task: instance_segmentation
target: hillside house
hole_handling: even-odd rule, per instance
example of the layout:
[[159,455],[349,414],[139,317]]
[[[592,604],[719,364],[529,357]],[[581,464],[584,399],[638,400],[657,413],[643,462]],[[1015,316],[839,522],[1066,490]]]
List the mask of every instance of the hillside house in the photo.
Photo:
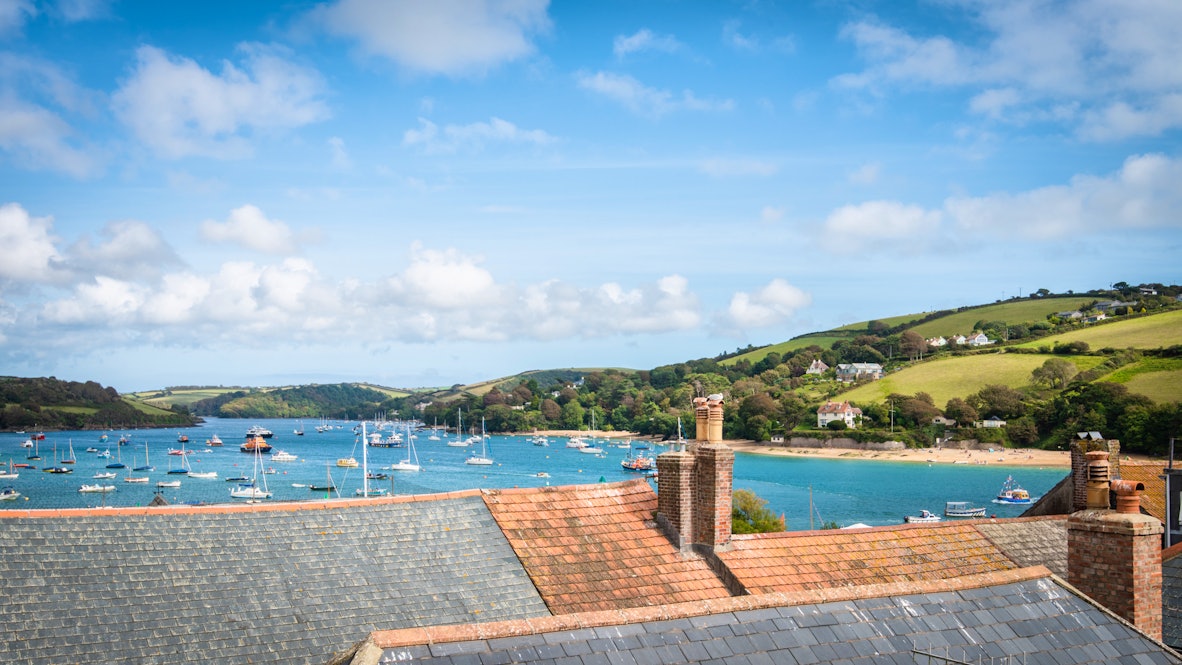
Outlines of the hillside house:
[[836,377],[839,382],[854,382],[860,380],[877,380],[882,378],[883,374],[883,367],[877,363],[844,363],[838,365],[836,371]]
[[815,375],[821,375],[829,369],[828,365],[819,359],[815,359],[810,365],[806,371],[806,374]]
[[851,406],[848,402],[844,401],[839,403],[835,402],[827,402],[817,410],[817,427],[823,429],[827,427],[830,422],[840,420],[845,422],[848,428],[855,428],[863,413],[859,408]]
[[966,344],[966,337],[963,335],[957,334],[950,337],[948,341],[951,344],[959,346]]
[[1081,319],[1084,315],[1078,310],[1074,310],[1070,311],[1066,311],[1058,312],[1055,315],[1057,318],[1065,320],[1074,320]]
[[1071,515],[743,535],[731,534],[734,452],[718,439],[702,438],[722,416],[708,405],[699,416],[699,437],[689,449],[659,454],[657,491],[643,479],[582,485],[483,490],[364,499],[244,505],[0,511],[0,594],[7,610],[0,614],[0,661],[5,663],[226,662],[373,665],[380,663],[815,663],[820,664],[950,662],[950,652],[963,662],[1082,663],[1182,663],[1163,624],[1161,521],[1138,510],[1140,488],[1105,482],[1123,500],[1118,511],[1092,502],[1097,492]]
[[990,340],[985,333],[980,332],[976,332],[967,337],[963,343],[973,347],[978,347],[993,344],[996,340]]
[[1095,323],[1104,320],[1108,318],[1106,314],[1102,312],[1099,312],[1094,314],[1086,316],[1081,320],[1085,323]]
[[974,421],[974,428],[1002,428],[1006,426],[1006,421],[996,417],[997,416],[993,416],[981,421]]
[[929,338],[925,340],[928,346],[936,348],[944,347],[948,344],[948,340],[942,336],[937,336],[939,337]]
[[941,425],[947,427],[956,427],[957,425],[956,420],[948,418],[942,415],[938,415],[940,416],[935,416],[932,420],[932,424],[937,425]]
[[1127,302],[1115,301],[1107,301],[1097,302],[1094,306],[1096,310],[1103,312],[1108,312],[1116,309],[1120,307],[1125,307],[1131,309],[1137,306],[1137,301]]

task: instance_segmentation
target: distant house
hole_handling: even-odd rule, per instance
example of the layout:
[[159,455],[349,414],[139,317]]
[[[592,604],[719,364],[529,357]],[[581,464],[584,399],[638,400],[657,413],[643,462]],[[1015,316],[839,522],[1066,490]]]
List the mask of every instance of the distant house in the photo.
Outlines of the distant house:
[[1156,289],[1149,287],[1139,287],[1139,291],[1141,295],[1157,295]]
[[882,378],[883,374],[883,370],[882,366],[876,363],[844,363],[838,365],[836,371],[836,377],[838,381],[845,382],[853,382],[864,379],[877,380]]
[[948,344],[948,340],[941,336],[925,340],[929,347],[943,347]]
[[1065,311],[1056,313],[1056,317],[1060,319],[1079,319],[1083,317],[1082,312],[1076,310],[1072,311]]
[[966,338],[962,335],[956,334],[949,338],[949,343],[957,345],[964,345],[966,342]]
[[954,419],[947,418],[941,415],[942,416],[937,416],[932,419],[932,424],[938,425],[942,425],[948,427],[956,427],[957,423]]
[[990,340],[985,333],[977,332],[967,337],[965,342],[970,346],[977,347],[993,344],[995,340]]
[[815,359],[810,365],[805,374],[813,374],[817,375],[822,374],[829,369],[829,366],[819,359]]
[[1114,310],[1120,307],[1133,308],[1138,304],[1136,301],[1130,302],[1115,301],[1109,301],[1097,302],[1094,307],[1101,312],[1105,312]]
[[784,435],[780,434],[773,434],[770,438],[770,442],[775,444],[776,443],[784,443]]
[[848,402],[843,401],[839,403],[835,402],[827,402],[817,410],[817,423],[819,428],[826,428],[830,422],[838,420],[844,421],[849,428],[855,428],[858,419],[862,416],[862,412],[859,408],[851,406]]
[[1082,319],[1084,323],[1093,323],[1098,322],[1104,320],[1108,318],[1106,314],[1102,312],[1101,312],[1087,316]]
[[997,416],[992,416],[986,420],[974,422],[974,428],[1001,428],[1006,426],[1006,421],[996,417]]

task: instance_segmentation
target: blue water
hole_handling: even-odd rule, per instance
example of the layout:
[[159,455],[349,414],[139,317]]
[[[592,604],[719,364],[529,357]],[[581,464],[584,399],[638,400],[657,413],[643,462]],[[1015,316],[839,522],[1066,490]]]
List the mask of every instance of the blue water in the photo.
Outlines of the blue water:
[[[102,432],[50,432],[38,445],[41,461],[25,460],[30,451],[19,445],[29,436],[10,433],[0,434],[0,463],[30,463],[36,467],[18,469],[19,479],[0,481],[24,495],[15,501],[0,503],[0,509],[26,509],[146,505],[159,490],[170,503],[225,503],[238,501],[228,495],[235,484],[225,478],[253,475],[254,457],[238,451],[247,428],[255,423],[273,430],[272,447],[299,456],[299,462],[271,462],[265,454],[261,465],[277,472],[257,476],[274,494],[272,501],[325,499],[325,492],[311,492],[307,485],[325,485],[330,477],[342,497],[352,498],[363,481],[361,470],[336,467],[337,458],[353,456],[360,462],[365,449],[371,473],[407,457],[410,449],[362,447],[352,432],[353,423],[335,423],[339,428],[317,434],[314,422],[303,422],[304,436],[292,433],[302,423],[294,420],[210,420],[194,428],[111,431],[105,444],[98,441]],[[815,527],[823,523],[884,525],[901,523],[903,515],[926,509],[941,512],[945,501],[971,501],[1000,517],[1017,516],[1026,508],[990,503],[1009,474],[1037,498],[1065,476],[1066,469],[812,459],[742,454],[736,455],[734,488],[754,490],[776,514],[784,514],[789,530],[809,529],[810,486]],[[384,471],[391,479],[370,481],[371,487],[383,487],[395,494],[421,494],[476,488],[534,487],[616,481],[639,476],[619,466],[628,451],[600,442],[606,453],[600,457],[565,448],[566,439],[551,437],[549,447],[534,446],[526,436],[492,436],[487,452],[496,462],[491,466],[474,466],[463,463],[472,448],[450,447],[420,431],[414,443],[423,470],[416,473]],[[166,455],[182,432],[190,438],[187,447],[199,451],[187,458],[194,471],[218,471],[217,481],[166,474],[181,463],[179,457]],[[91,476],[118,458],[130,468],[144,463],[146,445],[155,471],[132,473],[151,477],[148,484],[125,484],[126,469],[115,469],[116,479],[98,481]],[[53,465],[55,443],[61,459],[71,444],[77,461],[71,474],[46,474],[41,468]],[[115,484],[117,491],[107,494],[82,494],[78,487],[94,483]],[[216,432],[225,446],[207,449],[203,443]],[[157,480],[181,480],[181,487],[157,489]],[[112,452],[109,460],[84,451],[88,446]],[[126,433],[132,443],[122,447],[116,443]]]

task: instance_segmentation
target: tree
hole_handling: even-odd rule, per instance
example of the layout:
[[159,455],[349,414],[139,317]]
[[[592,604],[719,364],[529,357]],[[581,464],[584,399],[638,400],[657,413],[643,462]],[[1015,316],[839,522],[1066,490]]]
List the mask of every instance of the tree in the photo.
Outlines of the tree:
[[847,429],[847,424],[844,420],[839,419],[830,421],[827,425],[827,429],[834,431],[843,431]]
[[968,426],[978,419],[979,416],[977,410],[963,399],[958,397],[955,397],[948,400],[944,413],[945,417],[954,420],[959,426]]
[[927,349],[927,342],[921,335],[913,330],[906,330],[900,336],[900,351],[908,355],[909,359],[913,361],[922,358],[924,353]]
[[1025,414],[1025,406],[1023,402],[1021,393],[1007,386],[998,384],[991,384],[986,386],[970,397],[971,402],[975,405],[979,412],[1004,419],[1016,418]]
[[1050,358],[1041,366],[1032,371],[1032,378],[1037,383],[1044,383],[1053,389],[1065,387],[1070,379],[1078,373],[1078,369],[1072,362],[1059,358]]
[[781,532],[786,530],[785,521],[782,515],[778,517],[767,508],[767,501],[757,496],[753,491],[745,489],[738,489],[733,492],[732,499],[732,533],[741,534]]

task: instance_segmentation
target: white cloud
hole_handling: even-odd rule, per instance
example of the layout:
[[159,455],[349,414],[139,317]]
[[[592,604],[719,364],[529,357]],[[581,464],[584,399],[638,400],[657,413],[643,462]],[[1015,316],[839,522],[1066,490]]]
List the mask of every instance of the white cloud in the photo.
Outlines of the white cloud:
[[282,221],[268,219],[258,207],[248,204],[232,210],[225,223],[209,220],[202,222],[200,229],[202,235],[205,239],[216,242],[234,242],[253,250],[273,254],[290,254],[296,250],[294,238],[290,228]]
[[26,20],[37,15],[37,9],[32,0],[0,0],[0,36],[20,30]]
[[735,107],[733,100],[700,100],[692,91],[686,90],[679,97],[668,91],[647,87],[633,77],[605,72],[598,72],[594,74],[580,73],[577,78],[578,86],[612,100],[641,115],[658,116],[681,110],[708,111],[732,111]]
[[491,273],[478,265],[478,260],[453,250],[443,251],[429,250],[415,245],[408,265],[401,274],[391,277],[388,283],[389,290],[399,302],[409,304],[444,310],[478,306],[483,303],[492,306],[499,302],[501,297]]
[[849,181],[855,184],[868,185],[876,183],[879,179],[881,167],[879,163],[868,163],[861,166],[849,174]]
[[51,233],[52,217],[32,218],[23,207],[15,203],[0,204],[0,278],[25,282],[49,282],[60,278],[58,263],[62,259],[56,247],[57,239]]
[[347,170],[352,168],[352,163],[344,144],[344,140],[339,137],[334,136],[329,138],[327,142],[330,150],[330,164],[332,168],[340,170]]
[[760,220],[765,223],[771,223],[780,221],[783,217],[785,213],[784,208],[779,208],[771,206],[764,206],[760,212]]
[[880,241],[908,241],[913,244],[918,244],[940,229],[941,215],[940,211],[928,211],[919,206],[881,200],[843,206],[830,214],[824,223],[824,238],[822,242],[827,250],[842,252],[851,252]]
[[1119,172],[1108,176],[1077,175],[1066,185],[1050,186],[1014,194],[999,194],[977,197],[957,197],[948,199],[944,205],[947,216],[961,233],[994,234],[1032,239],[1065,239],[1082,232],[1129,229],[1164,228],[1182,228],[1178,210],[1182,210],[1182,192],[1177,185],[1182,179],[1182,161],[1157,154],[1131,156],[1126,159]]
[[68,264],[79,274],[100,274],[120,278],[130,279],[136,276],[157,275],[163,266],[175,266],[180,263],[180,258],[154,228],[142,222],[133,220],[122,220],[107,224],[99,233],[102,240],[97,245],[85,236],[68,249]]
[[56,11],[67,22],[77,22],[109,17],[111,0],[57,0]]
[[164,158],[177,158],[194,155],[223,158],[243,157],[251,152],[251,135],[296,128],[328,117],[328,109],[321,99],[323,84],[318,73],[285,60],[283,51],[256,44],[244,44],[239,47],[244,59],[240,66],[223,60],[220,74],[216,74],[187,58],[172,55],[150,45],[138,48],[135,69],[112,97],[115,112],[140,140]]
[[0,98],[0,149],[10,153],[18,164],[25,168],[37,170],[48,169],[62,172],[80,178],[93,175],[99,171],[101,163],[85,149],[77,146],[78,136],[71,126],[57,114],[45,108],[11,99]]
[[403,134],[403,144],[409,146],[420,146],[429,153],[451,153],[464,148],[477,149],[490,143],[520,143],[538,145],[544,145],[554,142],[555,138],[542,130],[522,130],[512,123],[493,116],[488,123],[480,122],[463,125],[447,125],[441,130],[435,123],[423,118],[419,118],[419,129],[410,129]]
[[47,303],[42,311],[44,322],[52,324],[81,324],[102,322],[106,326],[121,326],[134,321],[139,308],[143,303],[146,292],[145,288],[130,282],[99,275],[93,281],[77,284],[71,297]]
[[483,73],[489,69],[531,54],[534,49],[531,38],[549,32],[550,22],[547,12],[548,0],[439,0],[425,3],[412,0],[341,0],[319,7],[310,14],[310,20],[335,35],[355,40],[365,54],[390,59],[409,70],[431,74],[448,74]]
[[[983,37],[963,44],[942,35],[918,36],[872,20],[850,23],[841,34],[853,42],[868,64],[864,70],[840,75],[831,80],[835,86],[881,92],[885,86],[983,87],[969,102],[970,111],[995,119],[1041,119],[1068,123],[1088,140],[1116,140],[1132,136],[1153,136],[1182,125],[1182,66],[1182,40],[1178,39],[1177,26],[1182,24],[1182,4],[1173,2],[1123,2],[1119,0],[1092,0],[1085,2],[1027,2],[1023,0],[1005,0],[996,2],[953,4]],[[1063,110],[1082,103],[1084,113],[1064,115]]]
[[618,35],[613,42],[613,54],[621,60],[631,54],[649,51],[654,51],[666,53],[675,53],[682,49],[683,45],[672,35],[657,35],[646,27],[629,36]]
[[761,328],[780,325],[791,319],[799,309],[809,306],[812,302],[811,295],[782,279],[776,278],[755,293],[738,292],[732,296],[727,312],[731,323],[739,329]]

